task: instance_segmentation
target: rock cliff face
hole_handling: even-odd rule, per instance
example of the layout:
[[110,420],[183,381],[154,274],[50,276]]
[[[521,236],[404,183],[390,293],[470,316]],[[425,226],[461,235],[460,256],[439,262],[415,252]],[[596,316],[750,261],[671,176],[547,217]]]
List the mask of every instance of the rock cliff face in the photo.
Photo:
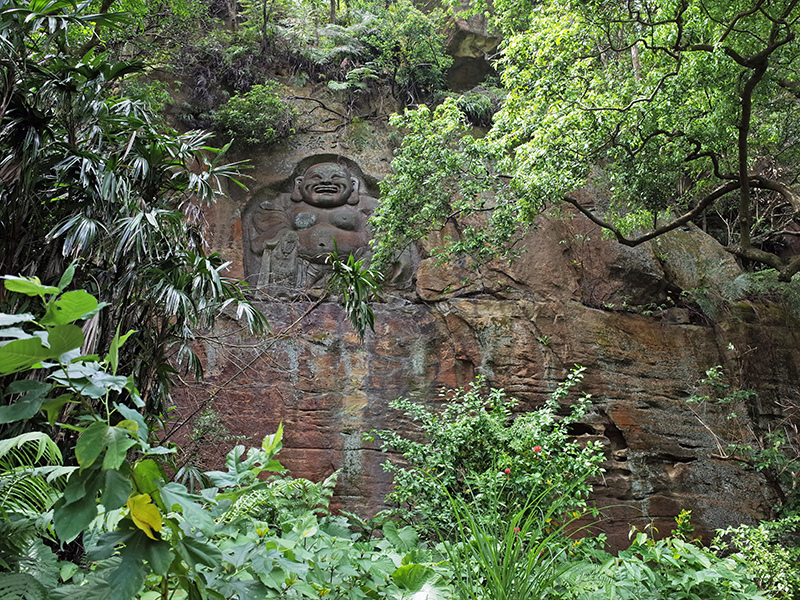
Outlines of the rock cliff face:
[[[800,328],[784,311],[744,305],[740,314],[724,313],[714,321],[673,303],[682,291],[702,288],[706,293],[723,294],[739,274],[737,266],[716,242],[695,228],[677,231],[653,244],[632,249],[602,239],[599,231],[581,216],[543,216],[522,242],[523,252],[512,264],[496,263],[477,270],[465,264],[438,267],[422,247],[411,276],[376,305],[376,331],[360,343],[337,304],[318,299],[313,288],[278,297],[264,295],[262,306],[272,325],[272,334],[264,338],[248,337],[232,317],[201,345],[209,379],[205,386],[188,384],[179,396],[184,415],[209,401],[233,434],[247,436],[255,444],[282,421],[286,431],[281,460],[294,474],[316,480],[342,469],[336,502],[346,509],[373,513],[380,509],[391,481],[380,467],[386,456],[361,438],[370,429],[409,427],[387,404],[399,396],[434,401],[440,388],[466,385],[479,373],[530,407],[540,404],[575,363],[587,368],[583,389],[594,396],[594,410],[574,432],[579,439],[600,439],[607,453],[606,475],[595,484],[594,501],[606,510],[602,525],[614,547],[626,544],[629,525],[652,523],[664,533],[680,509],[690,509],[699,532],[767,516],[777,497],[761,473],[743,468],[724,454],[728,440],[747,440],[783,413],[780,405],[795,401],[800,362]],[[295,139],[264,156],[252,156],[257,183],[214,207],[208,218],[214,229],[216,247],[233,260],[232,275],[254,277],[265,262],[254,261],[241,220],[256,199],[291,194],[298,167],[322,162],[343,164],[361,187],[377,194],[374,183],[388,172],[388,158],[379,143],[358,151],[333,136]],[[685,402],[706,369],[719,364],[760,395],[747,406],[692,405]],[[308,218],[291,217],[284,229],[301,239]],[[323,215],[314,222],[337,222]],[[728,419],[733,410],[743,416]]]

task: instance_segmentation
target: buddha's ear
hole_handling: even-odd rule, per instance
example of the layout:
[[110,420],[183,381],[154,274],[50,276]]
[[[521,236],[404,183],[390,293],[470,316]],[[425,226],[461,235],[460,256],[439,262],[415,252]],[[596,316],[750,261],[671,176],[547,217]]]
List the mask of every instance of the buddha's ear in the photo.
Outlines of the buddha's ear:
[[359,203],[360,199],[360,179],[353,177],[351,177],[351,181],[353,188],[353,190],[347,200],[348,204],[355,205]]
[[300,185],[304,178],[304,176],[299,176],[294,179],[294,184],[291,196],[291,200],[297,202],[301,202],[303,199],[302,195],[300,191]]

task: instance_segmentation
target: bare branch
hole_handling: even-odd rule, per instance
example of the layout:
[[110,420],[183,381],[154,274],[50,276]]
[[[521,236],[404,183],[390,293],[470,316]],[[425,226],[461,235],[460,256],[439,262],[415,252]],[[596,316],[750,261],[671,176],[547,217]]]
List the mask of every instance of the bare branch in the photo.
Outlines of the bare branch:
[[345,115],[328,107],[327,105],[320,100],[315,98],[302,96],[292,96],[287,99],[292,99],[310,101],[318,103],[321,108],[338,116],[346,120],[347,121],[351,120]]
[[653,100],[663,84],[667,79],[678,75],[679,64],[675,71],[672,71],[662,76],[654,88],[649,97],[644,97],[631,100],[625,107],[591,107],[583,105],[579,102],[575,103],[583,110],[590,112],[606,111],[617,112],[626,112],[631,109],[634,105],[641,103],[650,102]]
[[760,175],[751,176],[753,186],[762,189],[768,189],[779,193],[792,207],[794,211],[793,219],[797,220],[800,219],[800,193],[785,185],[779,182]]
[[667,224],[657,228],[647,234],[631,239],[624,236],[617,227],[601,218],[593,212],[580,204],[579,200],[566,196],[562,199],[574,206],[597,225],[612,232],[618,241],[626,246],[633,247],[678,228],[686,224],[698,216],[719,198],[739,188],[739,181],[731,181],[713,191],[700,201],[694,208],[683,215]]

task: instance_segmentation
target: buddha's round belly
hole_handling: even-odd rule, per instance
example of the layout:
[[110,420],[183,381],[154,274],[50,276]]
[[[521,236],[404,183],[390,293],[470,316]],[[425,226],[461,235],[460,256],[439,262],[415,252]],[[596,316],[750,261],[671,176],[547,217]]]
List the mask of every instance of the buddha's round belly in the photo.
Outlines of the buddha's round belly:
[[326,225],[317,225],[305,230],[298,231],[299,241],[299,255],[309,261],[322,264],[330,253],[334,252],[334,241],[340,257],[344,257],[367,245],[368,240],[364,232],[349,231]]

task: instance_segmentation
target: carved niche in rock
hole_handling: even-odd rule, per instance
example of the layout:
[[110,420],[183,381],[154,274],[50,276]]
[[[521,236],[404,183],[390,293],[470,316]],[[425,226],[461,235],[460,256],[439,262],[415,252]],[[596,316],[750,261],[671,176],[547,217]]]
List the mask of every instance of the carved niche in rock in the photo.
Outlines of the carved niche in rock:
[[263,190],[254,197],[243,214],[243,232],[245,248],[246,278],[251,284],[271,295],[281,296],[310,291],[323,285],[330,268],[326,263],[327,256],[336,250],[341,258],[352,254],[359,258],[368,255],[370,234],[366,221],[378,205],[377,199],[369,195],[361,170],[349,159],[333,155],[306,158],[297,165],[292,176],[272,190]]

